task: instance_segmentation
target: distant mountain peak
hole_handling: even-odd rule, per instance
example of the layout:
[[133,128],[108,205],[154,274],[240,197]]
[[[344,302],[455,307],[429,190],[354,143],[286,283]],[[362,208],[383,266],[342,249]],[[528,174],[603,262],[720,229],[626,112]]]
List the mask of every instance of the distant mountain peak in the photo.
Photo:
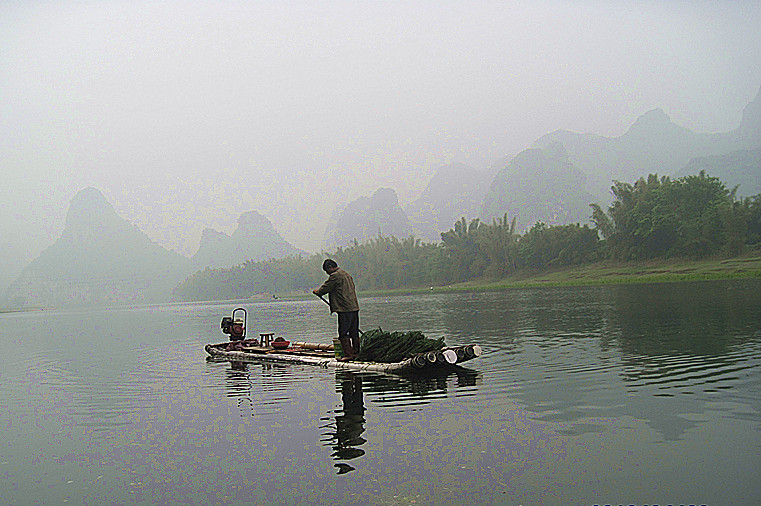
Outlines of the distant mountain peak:
[[389,188],[380,188],[374,192],[370,198],[370,200],[378,204],[391,205],[398,205],[398,198],[396,193],[393,189]]
[[519,167],[523,167],[531,165],[541,166],[543,164],[568,164],[569,155],[562,142],[555,141],[544,147],[536,147],[527,149],[515,156],[508,166]]
[[242,214],[237,221],[239,229],[246,229],[262,227],[262,226],[271,228],[272,225],[269,219],[257,211],[249,211]]
[[93,187],[88,187],[79,191],[72,199],[65,219],[66,229],[84,226],[90,227],[98,223],[109,222],[118,217],[113,207],[99,190]]
[[148,236],[126,220],[121,218],[99,190],[89,187],[78,192],[71,200],[63,233],[54,243],[24,268],[20,276],[8,289],[9,298],[19,305],[61,305],[106,302],[130,302],[168,299],[171,288],[188,274],[187,259],[152,242]]
[[347,245],[356,239],[362,241],[376,237],[379,233],[386,236],[392,235],[398,238],[408,237],[412,232],[408,218],[400,206],[396,192],[389,188],[380,188],[369,197],[361,197],[349,203],[341,212],[334,215],[325,235],[326,245],[330,247]]
[[471,218],[477,215],[489,184],[494,177],[493,173],[480,171],[465,164],[458,162],[440,166],[418,199],[408,204],[405,210],[415,234],[428,241],[439,241],[441,232],[447,230],[463,216]]
[[743,111],[741,122],[737,130],[739,137],[749,146],[754,148],[761,146],[761,87],[755,98],[751,102],[747,104]]
[[200,242],[202,246],[209,243],[221,240],[224,238],[230,237],[223,233],[211,228],[205,228],[202,232],[201,238]]
[[589,219],[589,203],[593,201],[591,195],[584,190],[586,176],[570,160],[564,145],[559,142],[553,142],[543,148],[533,148],[525,150],[517,155],[498,173],[485,196],[480,215],[483,221],[501,217],[506,212],[510,218],[517,218],[519,230],[527,228],[539,221],[552,225],[572,223],[586,223]]
[[671,118],[660,108],[655,108],[641,115],[630,128],[629,132],[635,133],[640,132],[655,132],[667,128],[673,124]]
[[194,255],[191,260],[196,268],[208,267],[213,268],[228,268],[242,263],[248,260],[259,261],[295,255],[300,255],[304,253],[287,242],[277,231],[267,217],[256,211],[249,211],[242,214],[237,220],[238,226],[231,236],[207,227],[203,230],[198,251]]

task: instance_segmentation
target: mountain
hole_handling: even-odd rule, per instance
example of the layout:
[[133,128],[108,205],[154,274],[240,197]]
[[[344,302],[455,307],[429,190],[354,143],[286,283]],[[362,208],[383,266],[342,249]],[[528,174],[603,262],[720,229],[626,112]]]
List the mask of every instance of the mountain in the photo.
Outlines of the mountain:
[[99,190],[87,187],[73,197],[66,218],[64,230],[60,238],[23,269],[20,276],[7,289],[8,302],[14,306],[55,306],[113,302],[126,302],[135,303],[167,300],[172,288],[190,273],[187,259],[176,253],[168,251],[150,240],[147,235],[119,216]]
[[348,245],[354,240],[362,241],[376,237],[380,234],[386,236],[394,236],[398,238],[406,238],[412,234],[412,229],[406,215],[400,206],[395,191],[388,188],[380,188],[371,197],[361,197],[350,203],[340,212],[334,214],[327,228],[325,236],[325,242],[328,248]]
[[418,199],[410,203],[405,210],[409,218],[410,223],[416,236],[429,241],[440,241],[440,232],[449,230],[460,217],[473,218],[477,216],[493,175],[488,172],[483,172],[461,163],[441,166]]
[[719,178],[730,189],[738,186],[737,197],[747,197],[761,194],[761,148],[753,150],[745,150],[735,151],[725,155],[694,158],[676,175],[681,176],[698,174],[702,169],[708,174]]
[[737,129],[729,134],[735,139],[735,143],[741,148],[751,149],[761,147],[761,88],[755,98],[744,108],[742,116],[741,122]]
[[510,161],[495,177],[484,199],[480,215],[482,221],[488,222],[507,213],[510,220],[515,216],[518,230],[522,230],[532,227],[538,220],[550,225],[588,222],[590,215],[589,205],[593,200],[591,195],[585,190],[585,175],[571,162],[568,154],[560,142],[556,142],[544,148],[534,148],[523,151]]
[[693,159],[724,155],[741,150],[750,150],[761,147],[761,89],[755,98],[744,110],[741,122],[737,129],[727,133],[709,134],[697,133],[673,123],[662,109],[655,109],[643,114],[622,136],[610,138],[592,134],[582,134],[560,129],[537,140],[533,147],[543,148],[557,142],[562,143],[568,153],[569,161],[587,176],[587,189],[597,200],[610,201],[610,188],[614,180],[632,182],[651,173],[662,175],[675,175]]
[[0,237],[0,265],[2,265],[2,269],[0,269],[0,308],[7,306],[6,293],[7,289],[14,280],[21,274],[22,270],[32,259],[26,251],[22,242],[13,240],[6,235]]
[[251,211],[241,215],[238,220],[238,226],[231,236],[225,234],[209,228],[203,230],[199,249],[191,259],[191,263],[196,269],[211,268],[228,268],[242,263],[248,260],[259,261],[296,255],[306,254],[288,243],[275,229],[270,221],[263,215],[255,211]]

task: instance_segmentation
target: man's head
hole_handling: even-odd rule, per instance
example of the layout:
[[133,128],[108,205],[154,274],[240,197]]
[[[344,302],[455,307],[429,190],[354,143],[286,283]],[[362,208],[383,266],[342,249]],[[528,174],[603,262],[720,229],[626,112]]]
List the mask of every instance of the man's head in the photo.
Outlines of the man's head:
[[326,259],[323,263],[322,267],[325,272],[329,274],[336,270],[338,267],[338,265],[334,260],[330,259]]

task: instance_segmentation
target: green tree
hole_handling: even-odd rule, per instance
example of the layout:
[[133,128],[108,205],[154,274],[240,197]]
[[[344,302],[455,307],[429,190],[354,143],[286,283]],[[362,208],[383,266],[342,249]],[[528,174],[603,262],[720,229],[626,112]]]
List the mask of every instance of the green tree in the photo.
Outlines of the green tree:
[[592,205],[592,218],[597,230],[605,237],[612,257],[622,259],[642,259],[660,257],[680,256],[701,257],[718,252],[730,242],[732,251],[736,251],[744,233],[744,220],[742,210],[735,205],[734,193],[727,190],[719,179],[702,173],[698,175],[683,177],[676,180],[651,174],[647,179],[642,178],[633,184],[615,181],[612,190],[615,198],[606,216],[598,206]]
[[455,222],[454,227],[448,231],[441,233],[442,243],[448,263],[447,270],[448,278],[452,281],[460,281],[481,276],[486,268],[488,261],[479,248],[479,230],[482,224],[478,218],[473,219],[469,224],[463,216],[459,221]]
[[484,271],[484,275],[495,277],[503,277],[518,269],[518,239],[519,235],[515,233],[516,223],[516,217],[509,222],[507,212],[501,218],[493,220],[491,225],[481,224],[476,237],[476,242],[480,250],[481,255],[487,258],[487,265]]
[[519,241],[519,251],[522,263],[529,267],[539,269],[558,266],[578,265],[595,261],[598,257],[599,245],[599,238],[597,232],[586,225],[582,226],[576,224],[550,227],[542,222],[537,222]]

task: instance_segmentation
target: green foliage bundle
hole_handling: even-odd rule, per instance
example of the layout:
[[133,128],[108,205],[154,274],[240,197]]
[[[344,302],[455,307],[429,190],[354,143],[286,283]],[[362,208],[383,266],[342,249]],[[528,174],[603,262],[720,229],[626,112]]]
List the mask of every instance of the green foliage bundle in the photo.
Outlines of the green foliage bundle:
[[424,334],[418,331],[404,332],[386,332],[379,328],[365,332],[362,336],[359,360],[386,363],[399,362],[420,353],[439,350],[446,346],[443,338],[437,339],[426,338]]

